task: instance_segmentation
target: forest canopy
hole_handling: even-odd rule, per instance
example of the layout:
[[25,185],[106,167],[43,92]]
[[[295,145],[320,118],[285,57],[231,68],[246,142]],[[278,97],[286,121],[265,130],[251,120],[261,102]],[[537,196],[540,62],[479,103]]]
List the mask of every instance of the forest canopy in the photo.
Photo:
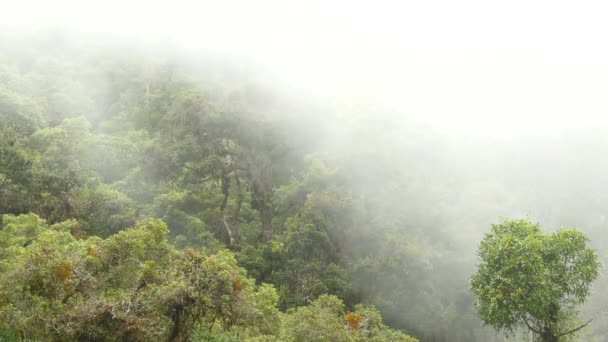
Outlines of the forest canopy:
[[42,49],[25,55],[12,49],[2,51],[0,75],[0,239],[0,338],[20,340],[243,341],[417,341],[401,331],[388,327],[371,301],[364,301],[352,282],[357,257],[345,247],[354,215],[356,205],[342,173],[310,149],[311,136],[296,133],[306,122],[296,115],[278,115],[277,111],[299,110],[261,87],[244,84],[230,88],[188,76],[186,69],[146,59],[139,61],[43,53]]
[[[605,137],[573,133],[568,139],[511,141],[462,139],[453,141],[429,126],[381,108],[316,98],[312,100],[265,77],[257,78],[231,64],[160,49],[145,52],[127,44],[73,41],[55,36],[21,41],[0,35],[0,307],[0,339],[10,340],[333,341],[505,341],[477,317],[468,279],[475,271],[475,247],[495,218],[534,216],[547,227],[566,225],[582,227],[601,262],[606,260],[605,214],[608,167],[598,157],[608,152]],[[586,317],[604,317],[608,296],[588,286],[589,299],[581,309]],[[598,319],[580,334],[588,341],[600,341],[608,332],[607,322]],[[607,277],[599,272],[597,287],[608,285]],[[515,329],[516,338],[526,338],[525,331]]]

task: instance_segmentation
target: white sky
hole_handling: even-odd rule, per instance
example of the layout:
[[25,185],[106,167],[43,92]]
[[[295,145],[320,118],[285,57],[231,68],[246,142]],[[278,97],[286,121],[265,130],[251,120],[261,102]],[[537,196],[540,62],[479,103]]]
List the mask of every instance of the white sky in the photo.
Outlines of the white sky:
[[104,32],[156,42],[169,42],[195,51],[210,50],[243,57],[265,66],[296,88],[346,101],[371,103],[396,109],[399,113],[430,123],[445,131],[455,130],[462,134],[495,134],[509,136],[515,131],[543,135],[566,131],[571,125],[605,131],[608,117],[608,2],[572,1],[331,1],[129,1],[125,0],[87,1],[21,1],[0,2],[0,28],[16,30],[25,28],[42,30],[59,27],[81,32]]

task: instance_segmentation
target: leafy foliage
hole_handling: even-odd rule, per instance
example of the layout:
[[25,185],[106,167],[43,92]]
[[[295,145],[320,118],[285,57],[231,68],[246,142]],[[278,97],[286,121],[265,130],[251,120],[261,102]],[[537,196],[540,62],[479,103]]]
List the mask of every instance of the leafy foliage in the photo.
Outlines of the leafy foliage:
[[[509,178],[516,165],[531,163],[515,153],[503,159],[519,161],[506,167],[501,162],[473,164],[468,156],[439,141],[430,128],[382,115],[372,108],[356,108],[340,103],[325,105],[303,103],[298,93],[271,91],[260,82],[208,61],[192,63],[165,51],[151,56],[129,46],[130,54],[119,56],[92,47],[83,49],[60,40],[12,45],[0,38],[0,214],[4,214],[0,245],[7,304],[3,311],[18,336],[31,323],[25,335],[53,339],[184,339],[228,341],[294,340],[318,333],[344,340],[399,340],[400,333],[382,327],[378,311],[356,308],[360,302],[376,306],[390,326],[415,334],[419,339],[438,342],[501,341],[491,330],[480,326],[466,282],[475,262],[472,246],[488,223],[499,215],[513,215],[535,209],[537,195],[528,189],[515,191],[518,178]],[[605,222],[591,218],[604,215],[606,204],[601,190],[593,189],[595,216],[573,211],[570,201],[545,195],[548,208],[561,203],[569,210],[548,213],[543,219],[584,223],[599,232],[590,237],[601,245]],[[574,284],[573,278],[552,278],[545,282]],[[608,173],[596,170],[587,175],[601,179]],[[565,287],[558,285],[551,294],[556,298]],[[500,178],[483,171],[499,169]],[[38,261],[34,252],[49,254]],[[521,179],[537,179],[524,172]],[[567,289],[582,294],[582,287]],[[595,312],[606,312],[598,303]],[[538,179],[550,179],[539,172]]]
[[477,272],[471,277],[471,285],[478,313],[484,322],[498,329],[511,331],[518,326],[524,326],[552,341],[573,331],[572,325],[577,312],[576,306],[582,304],[589,294],[591,284],[598,276],[599,263],[595,252],[587,246],[588,239],[580,232],[570,229],[561,229],[552,234],[543,233],[538,225],[525,220],[512,221],[506,220],[499,224],[493,225],[490,232],[484,238],[480,245],[479,254],[481,261]]
[[[271,285],[256,285],[237,264],[233,254],[226,250],[207,256],[192,249],[177,250],[167,242],[168,228],[160,221],[146,221],[103,240],[97,237],[77,239],[70,233],[76,223],[69,221],[49,226],[34,214],[16,216],[4,216],[3,241],[0,263],[0,316],[5,327],[10,327],[24,338],[64,341],[89,340],[116,340],[125,339],[137,341],[160,340],[178,341],[224,335],[242,338],[262,338],[298,341],[302,329],[316,329],[302,325],[300,315],[310,316],[299,311],[282,319],[277,307],[278,295]],[[349,341],[348,321],[344,321],[343,305],[337,297],[323,295],[309,310],[319,310],[318,321],[305,323],[326,326],[325,311],[337,325],[327,324],[327,336],[338,336]],[[390,335],[406,340],[404,335],[390,330],[382,324],[378,312],[371,310],[356,315],[370,318],[368,337]],[[358,327],[351,332],[361,334],[362,328]]]

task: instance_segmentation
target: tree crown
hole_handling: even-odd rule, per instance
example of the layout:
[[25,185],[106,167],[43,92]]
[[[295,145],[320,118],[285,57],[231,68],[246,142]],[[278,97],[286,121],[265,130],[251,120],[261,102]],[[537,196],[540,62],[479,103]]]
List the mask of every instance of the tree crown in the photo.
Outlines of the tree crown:
[[577,315],[576,306],[584,302],[590,292],[591,283],[597,278],[600,264],[594,250],[587,246],[588,238],[582,233],[574,229],[562,228],[553,233],[544,233],[538,224],[523,220],[504,220],[498,224],[492,225],[490,232],[486,234],[480,244],[478,253],[480,260],[477,271],[471,278],[471,288],[476,300],[474,304],[478,314],[482,321],[498,330],[510,331],[519,326],[525,326],[538,334],[549,334],[560,337],[573,331],[572,327]]

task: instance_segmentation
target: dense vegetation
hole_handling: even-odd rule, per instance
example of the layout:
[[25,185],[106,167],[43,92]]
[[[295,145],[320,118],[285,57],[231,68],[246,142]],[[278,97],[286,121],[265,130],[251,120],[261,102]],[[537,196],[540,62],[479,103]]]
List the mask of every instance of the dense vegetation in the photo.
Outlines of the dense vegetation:
[[355,304],[361,299],[351,284],[358,264],[345,246],[358,227],[352,225],[356,203],[337,170],[301,147],[303,136],[294,136],[296,123],[273,113],[282,107],[261,90],[245,86],[230,90],[217,85],[206,87],[182,73],[177,68],[144,60],[147,64],[116,59],[69,58],[35,53],[30,59],[3,57],[0,69],[0,209],[2,216],[0,263],[0,315],[5,335],[47,340],[203,340],[358,341],[416,340],[386,327],[376,309]]
[[[536,209],[560,223],[581,222],[595,228],[603,225],[587,212],[604,208],[602,197],[578,212],[568,199],[537,196],[552,185],[552,178],[533,171],[535,161],[513,150],[496,162],[483,153],[473,153],[484,162],[474,165],[472,157],[435,137],[430,129],[365,107],[357,108],[338,102],[306,102],[287,90],[282,91],[214,60],[193,60],[187,56],[143,53],[130,45],[73,44],[56,37],[22,44],[4,38],[0,47],[0,229],[0,331],[5,339],[104,340],[320,341],[415,341],[413,336],[424,341],[503,341],[476,318],[467,278],[474,271],[475,246],[483,230],[500,215],[522,215]],[[544,201],[552,200],[572,209],[569,217]],[[538,181],[533,192],[518,181],[525,177]],[[525,175],[515,166],[532,165]],[[599,305],[590,311],[601,314],[605,308]],[[597,338],[607,327],[597,324]]]
[[538,225],[525,220],[507,221],[492,226],[491,232],[486,235],[478,249],[481,260],[478,270],[471,279],[472,289],[476,299],[475,304],[481,320],[499,330],[511,332],[518,327],[526,328],[538,336],[540,342],[555,342],[580,330],[590,323],[578,324],[578,306],[583,303],[589,295],[591,283],[597,278],[599,265],[598,259],[594,251],[587,246],[588,238],[579,231],[572,229],[561,229],[552,234],[544,234]]
[[233,253],[223,250],[211,255],[205,255],[193,249],[178,250],[167,242],[167,226],[159,220],[146,221],[104,239],[95,236],[84,239],[72,235],[79,225],[75,219],[49,226],[35,214],[17,216],[5,215],[2,236],[0,290],[1,314],[4,334],[23,338],[60,341],[101,340],[158,341],[216,340],[313,341],[323,340],[342,341],[416,341],[383,325],[380,315],[375,309],[359,306],[352,312],[344,312],[344,303],[333,295],[321,295],[305,307],[283,314],[277,308],[278,295],[273,286],[265,284],[256,287],[254,279],[247,278],[245,270],[237,266]]

